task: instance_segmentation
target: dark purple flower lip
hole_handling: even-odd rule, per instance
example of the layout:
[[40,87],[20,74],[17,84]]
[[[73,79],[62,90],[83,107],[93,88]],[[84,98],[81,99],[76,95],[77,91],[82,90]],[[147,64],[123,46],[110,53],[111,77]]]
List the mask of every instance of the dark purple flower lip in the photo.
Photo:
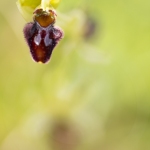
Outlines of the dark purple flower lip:
[[24,31],[23,29],[25,39],[30,49],[31,54],[33,58],[36,62],[40,62],[45,63],[49,61],[54,48],[59,42],[62,39],[63,35],[63,31],[60,29],[56,27],[54,27],[55,19],[56,14],[51,10],[47,11],[43,11],[42,9],[39,9],[34,12],[34,16],[33,18],[34,22],[27,23],[24,28]]

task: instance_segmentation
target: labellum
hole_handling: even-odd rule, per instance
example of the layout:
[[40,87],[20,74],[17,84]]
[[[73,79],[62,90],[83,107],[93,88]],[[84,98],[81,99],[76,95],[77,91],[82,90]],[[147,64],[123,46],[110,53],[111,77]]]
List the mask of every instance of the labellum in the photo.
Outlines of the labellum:
[[40,62],[44,63],[48,62],[55,47],[60,40],[63,36],[63,33],[61,29],[54,27],[55,20],[56,15],[54,11],[50,10],[37,9],[34,13],[33,20],[34,22],[27,23],[24,28],[23,33],[24,31],[24,36],[30,49],[31,54],[33,58],[36,62]]

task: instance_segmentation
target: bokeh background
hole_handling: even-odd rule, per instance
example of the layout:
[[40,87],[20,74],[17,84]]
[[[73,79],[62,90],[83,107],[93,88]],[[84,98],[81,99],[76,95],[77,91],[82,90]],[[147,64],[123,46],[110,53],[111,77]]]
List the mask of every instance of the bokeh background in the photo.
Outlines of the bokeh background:
[[150,150],[150,48],[150,0],[95,0],[89,1],[85,0],[75,1],[62,0],[57,10],[58,15],[56,24],[64,30],[65,35],[54,51],[49,64],[39,64],[34,62],[31,57],[23,36],[22,30],[26,22],[18,11],[15,0],[6,0],[0,2],[0,150],[142,150]]

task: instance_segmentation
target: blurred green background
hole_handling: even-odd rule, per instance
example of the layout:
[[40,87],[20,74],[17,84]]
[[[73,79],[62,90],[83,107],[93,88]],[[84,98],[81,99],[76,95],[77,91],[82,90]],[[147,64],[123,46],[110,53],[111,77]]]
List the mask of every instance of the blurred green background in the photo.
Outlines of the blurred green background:
[[32,59],[24,39],[22,30],[26,22],[18,11],[15,0],[6,0],[0,2],[0,101],[0,150],[84,150],[150,150],[150,73],[149,69],[150,65],[150,0],[95,0],[89,1],[85,0],[75,1],[62,0],[57,10],[58,14],[56,25],[60,26],[64,30],[65,36],[53,52],[50,62],[46,65],[35,63]]

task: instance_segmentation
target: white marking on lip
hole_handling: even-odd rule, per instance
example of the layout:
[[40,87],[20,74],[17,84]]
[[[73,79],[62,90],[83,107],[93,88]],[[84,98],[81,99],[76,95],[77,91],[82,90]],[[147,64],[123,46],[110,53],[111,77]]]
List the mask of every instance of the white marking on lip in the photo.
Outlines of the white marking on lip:
[[39,33],[38,35],[34,37],[34,42],[37,44],[35,45],[40,45],[41,41],[41,35]]
[[45,46],[48,46],[52,44],[52,39],[49,38],[49,34],[47,34],[44,39]]

